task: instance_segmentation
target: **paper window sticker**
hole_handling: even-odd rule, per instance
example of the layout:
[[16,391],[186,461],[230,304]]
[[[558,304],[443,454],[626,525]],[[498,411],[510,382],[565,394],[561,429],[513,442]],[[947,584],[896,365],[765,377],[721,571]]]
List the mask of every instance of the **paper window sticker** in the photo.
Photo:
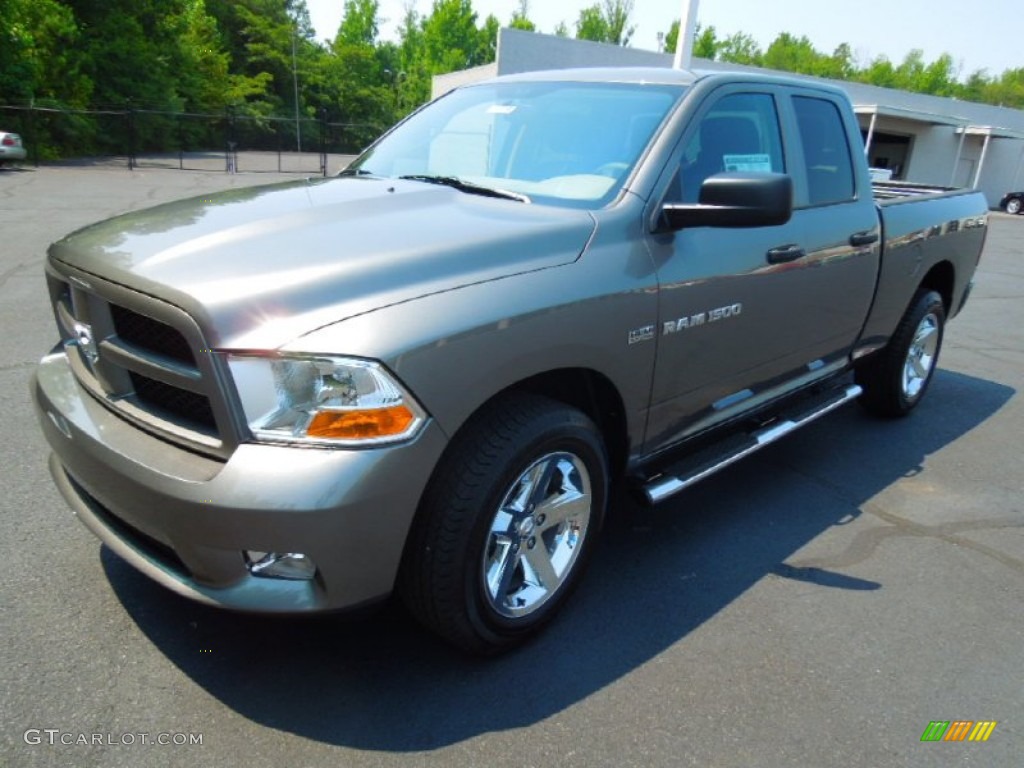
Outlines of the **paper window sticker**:
[[772,172],[771,159],[768,154],[727,154],[723,156],[723,166],[725,171],[750,172]]

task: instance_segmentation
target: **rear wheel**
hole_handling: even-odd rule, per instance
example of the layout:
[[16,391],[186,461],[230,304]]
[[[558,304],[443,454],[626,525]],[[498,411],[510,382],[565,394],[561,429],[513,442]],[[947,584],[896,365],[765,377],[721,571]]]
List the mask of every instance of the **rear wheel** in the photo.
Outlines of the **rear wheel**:
[[907,415],[923,398],[936,368],[943,337],[946,314],[942,298],[937,292],[922,289],[915,297],[886,348],[862,364],[856,371],[857,382],[865,389],[860,401],[867,410],[882,416],[897,417]]
[[607,493],[607,459],[598,429],[583,413],[560,403],[529,394],[515,394],[491,403],[457,436],[426,492],[407,549],[398,587],[406,604],[421,622],[459,648],[485,655],[512,648],[537,631],[552,618],[579,580],[593,550],[603,519]]
[[1017,214],[1021,212],[1022,208],[1022,202],[1020,198],[1013,198],[1007,201],[1006,208],[1006,212],[1012,214]]

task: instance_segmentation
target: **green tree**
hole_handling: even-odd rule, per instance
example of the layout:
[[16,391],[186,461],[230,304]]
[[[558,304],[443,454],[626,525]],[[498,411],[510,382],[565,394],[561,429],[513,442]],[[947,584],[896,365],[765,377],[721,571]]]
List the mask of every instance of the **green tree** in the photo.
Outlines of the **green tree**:
[[[695,26],[694,34],[693,57],[710,60],[714,60],[718,53],[719,43],[714,26],[710,26],[705,30],[699,22]],[[677,47],[680,28],[680,20],[674,20],[664,37],[663,50],[669,53],[674,53]]]
[[345,0],[342,19],[334,43],[335,47],[339,44],[364,45],[372,47],[376,46],[379,32],[379,4],[377,0]]
[[710,60],[714,60],[718,53],[719,42],[716,35],[716,31],[714,26],[710,26],[706,29],[702,29],[698,22],[695,29],[695,36],[693,52],[694,57]]
[[431,14],[423,21],[422,30],[423,55],[427,68],[431,75],[451,72],[484,63],[481,59],[482,54],[479,31],[476,25],[476,14],[473,10],[471,0],[434,0]]
[[634,6],[634,0],[603,0],[603,10],[607,23],[608,37],[607,42],[617,45],[628,46],[635,31],[635,26],[630,26],[629,22]]
[[312,58],[313,70],[308,78],[309,86],[306,97],[314,114],[324,113],[329,121],[345,123],[344,135],[335,137],[347,151],[356,151],[369,143],[381,130],[394,121],[397,108],[396,79],[398,75],[397,50],[393,44],[379,46],[379,0],[346,0],[338,31],[324,55]]
[[15,104],[35,103],[79,107],[87,106],[94,86],[85,71],[85,59],[81,45],[81,33],[71,8],[55,0],[0,0],[0,101]]
[[479,31],[477,48],[474,59],[477,65],[495,62],[497,54],[497,38],[501,26],[499,20],[491,13],[485,20]]
[[629,19],[633,10],[633,0],[603,0],[602,4],[596,4],[582,9],[576,24],[576,38],[624,46],[628,46],[636,27],[629,26]]
[[323,52],[314,39],[314,31],[310,22],[305,0],[206,0],[207,10],[216,20],[223,36],[230,63],[230,72],[251,85],[249,98],[239,106],[241,112],[256,115],[267,115],[294,110],[293,75],[293,47],[301,87],[312,75],[316,61]]
[[857,64],[851,48],[848,43],[842,43],[836,48],[831,56],[825,64],[826,70],[822,75],[833,79],[848,80],[853,79],[857,71]]
[[184,109],[195,112],[221,112],[227,104],[237,103],[261,94],[265,87],[260,81],[230,74],[230,58],[222,46],[221,36],[215,20],[207,13],[204,0],[186,0],[181,13],[167,20],[178,50],[170,52],[174,70],[177,74],[176,87]]
[[475,66],[493,61],[500,24],[494,16],[489,16],[479,28],[470,0],[434,0],[430,14],[425,17],[420,16],[411,6],[407,6],[405,15],[398,31],[399,41],[398,46],[387,53],[393,64],[388,68],[397,73],[394,80],[396,115],[400,116],[417,107],[429,98],[432,76]]
[[925,67],[923,53],[920,49],[914,49],[909,52],[901,63],[895,69],[894,74],[895,80],[894,84],[898,89],[913,91],[918,84],[922,82]]
[[763,54],[755,39],[747,33],[738,32],[719,41],[717,48],[718,60],[739,64],[758,66],[762,65]]
[[822,68],[822,62],[826,57],[816,50],[808,38],[804,36],[798,38],[788,33],[780,33],[764,53],[761,63],[764,67],[777,70],[809,74],[817,74]]
[[667,33],[664,33],[662,51],[670,53],[674,52],[677,48],[681,22],[678,19],[673,21]]
[[1020,109],[1024,108],[1024,67],[1004,71],[997,80],[992,81],[985,91],[985,100],[990,103]]
[[76,0],[70,3],[80,28],[85,70],[94,84],[92,99],[95,106],[120,108],[129,103],[136,107],[155,109],[180,109],[182,105],[179,97],[175,75],[170,66],[172,59],[167,53],[178,43],[173,37],[174,25],[168,21],[174,16],[181,16],[185,4],[180,0],[163,3],[152,0]]
[[986,70],[977,70],[970,75],[965,83],[960,86],[958,97],[968,101],[981,102],[985,101],[987,89],[990,87],[993,81],[988,75]]
[[397,50],[396,93],[396,110],[398,115],[407,114],[430,98],[431,80],[431,72],[424,55],[423,36],[423,20],[411,5],[406,7],[406,11],[399,29],[399,42]]
[[947,53],[943,53],[939,58],[925,67],[916,85],[915,90],[934,95],[949,97],[957,95],[959,88],[957,77],[958,72],[951,56]]
[[576,23],[576,39],[599,42],[607,42],[609,33],[607,23],[598,4],[581,10],[580,15]]
[[896,87],[896,72],[895,68],[889,59],[883,55],[879,55],[870,61],[867,67],[859,71],[856,75],[857,80],[870,84],[883,87]]
[[512,28],[532,32],[536,32],[536,25],[529,19],[529,0],[520,0],[518,9],[514,11],[509,26]]

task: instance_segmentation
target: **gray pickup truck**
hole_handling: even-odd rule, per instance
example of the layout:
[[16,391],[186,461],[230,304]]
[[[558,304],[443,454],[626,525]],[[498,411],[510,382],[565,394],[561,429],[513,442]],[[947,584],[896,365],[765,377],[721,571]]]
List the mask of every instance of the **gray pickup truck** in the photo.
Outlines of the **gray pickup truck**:
[[352,608],[397,593],[424,624],[461,648],[486,654],[516,645],[551,619],[578,581],[597,544],[613,480],[654,504],[852,399],[883,416],[903,416],[921,402],[935,368],[946,322],[964,306],[986,234],[987,207],[981,194],[894,184],[872,186],[854,113],[843,92],[807,81],[649,69],[568,71],[508,77],[462,88],[424,107],[382,137],[335,179],[306,180],[173,203],[86,227],[50,247],[46,274],[61,341],[41,362],[31,385],[57,485],[82,522],[123,559],[176,592],[208,604],[246,611],[297,613]]

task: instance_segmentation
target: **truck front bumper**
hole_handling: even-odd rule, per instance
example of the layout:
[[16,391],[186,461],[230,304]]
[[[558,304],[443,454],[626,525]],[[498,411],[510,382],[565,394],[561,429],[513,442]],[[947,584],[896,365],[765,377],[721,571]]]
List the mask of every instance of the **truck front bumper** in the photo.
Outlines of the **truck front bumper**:
[[[32,393],[41,427],[53,451],[49,465],[57,485],[79,519],[114,552],[142,572],[181,595],[212,605],[246,611],[287,613],[345,609],[383,598],[392,590],[408,532],[421,495],[447,439],[431,419],[414,440],[395,446],[362,450],[338,450],[255,444],[241,444],[226,462],[194,454],[141,431],[107,409],[79,386],[61,349],[42,359],[33,379]],[[292,580],[252,575],[244,552],[304,553],[317,567],[312,579]]]

